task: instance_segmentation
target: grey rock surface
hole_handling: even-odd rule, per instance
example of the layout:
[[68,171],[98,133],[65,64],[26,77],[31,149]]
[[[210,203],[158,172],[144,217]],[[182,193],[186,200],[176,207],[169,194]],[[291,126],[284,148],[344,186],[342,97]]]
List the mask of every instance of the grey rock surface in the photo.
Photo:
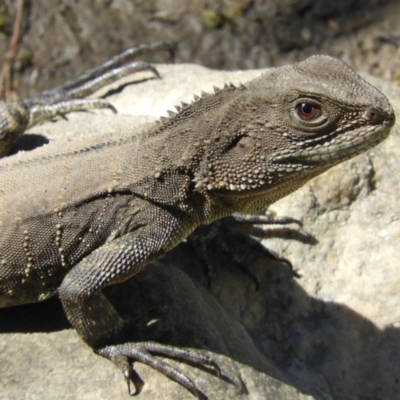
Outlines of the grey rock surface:
[[[400,152],[400,132],[397,124],[390,137],[378,147],[329,171],[292,195],[273,205],[271,209],[278,214],[298,218],[304,225],[260,227],[266,247],[291,261],[295,270],[248,245],[235,236],[224,237],[233,253],[226,254],[214,242],[209,245],[214,268],[209,287],[204,269],[190,243],[183,243],[163,259],[148,267],[136,277],[107,291],[122,314],[137,321],[139,340],[155,339],[178,345],[203,348],[219,363],[223,372],[223,379],[185,364],[178,364],[210,399],[400,399],[400,262],[399,258],[400,216],[400,177],[397,160]],[[0,310],[0,399],[129,399],[121,373],[109,362],[95,355],[68,326],[58,300],[54,299],[40,304]],[[108,87],[108,98],[120,113],[101,112],[73,114],[65,121],[49,122],[34,128],[21,140],[20,147],[29,148],[63,136],[83,141],[89,135],[111,135],[122,129],[137,132],[139,124],[153,120],[181,101],[190,101],[193,93],[199,94],[229,81],[235,83],[248,80],[260,74],[261,70],[227,72],[210,70],[194,65],[159,65],[163,80],[146,80],[150,75],[132,77],[120,92]],[[146,384],[138,399],[187,399],[194,398],[184,388],[137,362],[134,366]],[[398,116],[400,108],[400,90],[383,81],[372,80],[388,96]],[[238,269],[231,254],[239,256],[260,285],[257,291],[251,275]]]

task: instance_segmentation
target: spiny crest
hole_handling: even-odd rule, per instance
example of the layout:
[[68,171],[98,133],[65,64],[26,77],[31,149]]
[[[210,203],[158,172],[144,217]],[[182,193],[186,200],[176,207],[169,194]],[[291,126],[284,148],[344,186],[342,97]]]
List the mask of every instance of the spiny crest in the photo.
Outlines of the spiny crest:
[[174,118],[178,115],[178,114],[170,110],[167,110],[167,112],[169,116],[169,118],[173,119]]
[[181,101],[180,105],[174,106],[176,111],[167,110],[168,117],[161,117],[156,123],[161,124],[160,128],[168,125],[178,117],[183,115],[186,111],[193,108],[197,106],[208,99],[215,96],[223,94],[225,92],[237,90],[244,90],[247,88],[241,83],[237,86],[231,83],[225,83],[222,89],[215,86],[213,88],[214,93],[209,93],[202,91],[200,96],[194,94],[192,103],[188,103]]

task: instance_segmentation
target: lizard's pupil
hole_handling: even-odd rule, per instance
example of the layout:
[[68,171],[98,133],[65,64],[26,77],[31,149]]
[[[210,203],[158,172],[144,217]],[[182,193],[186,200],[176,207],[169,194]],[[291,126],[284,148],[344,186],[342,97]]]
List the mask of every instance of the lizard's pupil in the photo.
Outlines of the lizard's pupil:
[[302,103],[301,105],[301,109],[303,113],[307,115],[311,114],[313,110],[313,106],[311,104],[307,103]]

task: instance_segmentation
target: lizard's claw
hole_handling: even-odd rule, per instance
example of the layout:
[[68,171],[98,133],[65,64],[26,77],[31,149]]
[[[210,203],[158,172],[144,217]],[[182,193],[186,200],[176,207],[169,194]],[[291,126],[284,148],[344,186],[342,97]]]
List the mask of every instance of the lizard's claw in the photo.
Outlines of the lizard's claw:
[[[111,359],[114,363],[122,372],[125,379],[127,383],[129,395],[134,396],[138,395],[142,390],[144,385],[143,381],[134,369],[133,369],[129,360],[126,356],[121,355]],[[134,392],[131,391],[131,381],[135,388]]]

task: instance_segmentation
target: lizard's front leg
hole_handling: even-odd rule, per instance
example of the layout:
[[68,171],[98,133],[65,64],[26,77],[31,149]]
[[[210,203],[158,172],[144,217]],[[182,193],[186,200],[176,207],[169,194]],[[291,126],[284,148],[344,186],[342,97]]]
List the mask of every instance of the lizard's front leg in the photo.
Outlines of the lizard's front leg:
[[[159,354],[188,361],[195,364],[212,367],[219,375],[219,368],[210,358],[195,351],[162,345],[154,342],[134,343],[123,343],[124,322],[107,298],[100,291],[107,286],[121,282],[137,273],[148,264],[161,256],[177,244],[187,233],[188,228],[182,228],[178,222],[170,221],[166,215],[158,215],[153,220],[152,224],[143,226],[114,240],[111,240],[91,253],[75,266],[65,277],[58,291],[67,316],[73,326],[84,340],[99,354],[113,361],[122,371],[129,385],[130,381],[134,382],[136,393],[140,391],[142,384],[136,373],[131,368],[130,361],[140,361],[157,370],[181,384],[197,396],[201,395],[194,383],[182,373],[165,361],[154,358],[151,354]],[[159,229],[163,221],[169,226]]]

